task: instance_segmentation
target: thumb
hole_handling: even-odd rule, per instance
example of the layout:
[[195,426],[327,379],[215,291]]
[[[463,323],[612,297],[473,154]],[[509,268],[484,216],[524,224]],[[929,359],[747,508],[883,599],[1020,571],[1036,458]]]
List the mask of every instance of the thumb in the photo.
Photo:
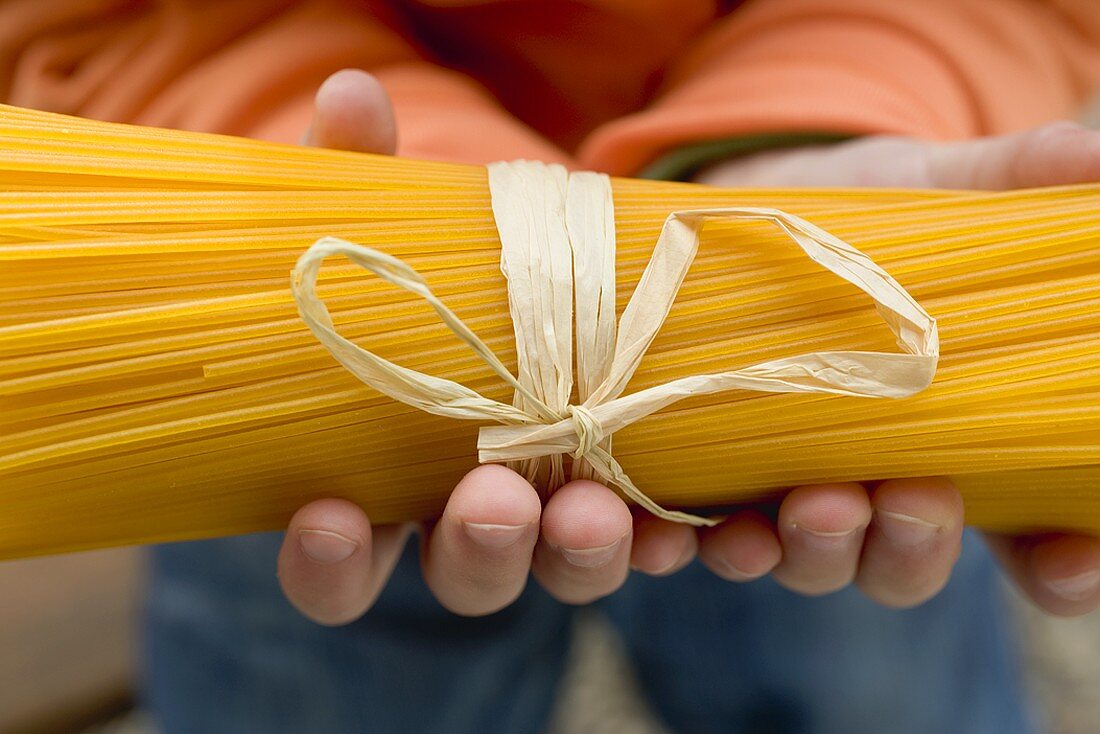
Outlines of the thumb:
[[392,155],[396,148],[396,124],[392,105],[387,94],[374,76],[360,70],[346,69],[333,74],[319,88],[315,98],[315,111],[309,127],[302,137],[302,144],[320,147],[352,151]]

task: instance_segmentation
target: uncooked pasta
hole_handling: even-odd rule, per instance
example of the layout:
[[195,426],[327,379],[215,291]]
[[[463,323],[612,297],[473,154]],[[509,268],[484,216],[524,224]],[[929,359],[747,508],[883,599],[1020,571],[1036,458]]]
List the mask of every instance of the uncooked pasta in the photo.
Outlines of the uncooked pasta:
[[[372,390],[334,361],[299,316],[289,282],[296,261],[319,237],[334,236],[395,256],[421,273],[435,294],[514,372],[517,354],[485,169],[104,123],[0,106],[0,557],[11,557],[110,545],[196,538],[276,528],[309,499],[340,495],[362,504],[376,523],[425,519],[439,512],[457,478],[476,464],[478,424],[424,413]],[[615,433],[613,455],[647,496],[669,508],[710,508],[769,497],[800,483],[948,474],[962,488],[968,522],[995,531],[1100,528],[1100,186],[1075,186],[999,193],[889,190],[728,190],[678,183],[613,179],[618,309],[620,313],[646,266],[666,217],[674,210],[768,206],[803,218],[861,250],[898,281],[938,322],[942,351],[934,382],[918,395],[900,399],[739,391],[685,399]],[[627,388],[631,393],[689,376],[824,350],[897,351],[893,339],[863,292],[812,263],[773,225],[725,220],[706,224],[697,256],[662,327]],[[511,403],[513,391],[442,324],[426,302],[334,257],[320,268],[317,291],[342,335],[400,365],[459,382],[494,400]]]

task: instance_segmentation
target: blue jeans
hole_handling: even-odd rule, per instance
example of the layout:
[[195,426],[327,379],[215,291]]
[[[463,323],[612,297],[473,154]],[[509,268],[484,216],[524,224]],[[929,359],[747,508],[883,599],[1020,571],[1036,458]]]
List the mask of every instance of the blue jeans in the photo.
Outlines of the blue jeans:
[[[274,573],[279,536],[260,535],[155,548],[146,631],[148,702],[165,734],[391,734],[537,734],[546,726],[571,640],[572,608],[557,603],[532,582],[517,603],[495,615],[471,620],[446,613],[422,584],[413,542],[376,607],[360,621],[342,628],[323,628],[301,618],[282,598]],[[1033,731],[1021,685],[1011,624],[999,594],[994,566],[977,538],[969,537],[951,583],[938,597],[914,610],[899,612],[878,607],[852,590],[817,599],[799,597],[766,580],[739,586],[720,581],[696,564],[668,579],[636,576],[600,606],[622,634],[650,703],[675,731],[687,734],[733,733],[894,734],[1013,734]]]

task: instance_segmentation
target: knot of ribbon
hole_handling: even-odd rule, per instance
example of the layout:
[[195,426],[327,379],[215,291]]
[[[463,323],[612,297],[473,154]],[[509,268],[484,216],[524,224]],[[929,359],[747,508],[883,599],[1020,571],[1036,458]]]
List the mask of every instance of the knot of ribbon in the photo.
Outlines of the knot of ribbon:
[[567,407],[567,412],[573,422],[573,429],[577,438],[578,447],[571,455],[576,459],[583,459],[604,437],[604,429],[594,414],[582,405],[571,405]]
[[[572,477],[601,479],[662,519],[708,526],[711,520],[682,512],[665,510],[636,487],[611,452],[611,437],[617,431],[683,398],[729,391],[811,392],[870,397],[905,397],[925,389],[934,377],[940,350],[935,320],[888,274],[857,249],[803,219],[774,208],[745,207],[674,211],[667,217],[651,257],[619,321],[615,322],[615,232],[611,182],[605,175],[588,172],[570,173],[560,166],[518,160],[488,166],[492,207],[501,242],[501,269],[507,281],[509,307],[516,339],[518,374],[514,376],[482,340],[437,297],[416,270],[386,253],[332,237],[320,239],[297,260],[291,284],[301,317],[321,343],[352,374],[384,394],[426,412],[448,417],[497,423],[480,428],[478,444],[480,462],[507,462],[531,481],[552,490],[565,482],[563,454],[573,455]],[[855,351],[818,352],[778,359],[726,372],[689,376],[624,395],[624,391],[669,312],[698,250],[701,230],[707,220],[729,218],[773,222],[814,261],[869,295],[902,351],[898,353]],[[338,334],[327,308],[315,292],[321,262],[339,254],[426,301],[448,327],[515,391],[512,405],[492,400],[463,385],[391,363]]]

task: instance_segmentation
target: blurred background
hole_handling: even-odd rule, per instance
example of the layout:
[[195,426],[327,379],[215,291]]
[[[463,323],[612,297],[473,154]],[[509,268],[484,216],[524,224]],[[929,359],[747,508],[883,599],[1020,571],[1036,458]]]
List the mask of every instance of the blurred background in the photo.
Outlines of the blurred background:
[[[143,566],[141,549],[123,549],[0,563],[0,734],[156,734],[151,722],[135,706],[135,686],[138,675],[138,633]],[[1035,612],[1005,586],[1005,595],[1015,609],[1026,654],[1029,681],[1051,734],[1096,734],[1100,727],[1100,613],[1073,620],[1052,619]],[[569,671],[550,734],[667,734],[648,710],[636,689],[631,671],[612,632],[594,613],[581,616]]]

